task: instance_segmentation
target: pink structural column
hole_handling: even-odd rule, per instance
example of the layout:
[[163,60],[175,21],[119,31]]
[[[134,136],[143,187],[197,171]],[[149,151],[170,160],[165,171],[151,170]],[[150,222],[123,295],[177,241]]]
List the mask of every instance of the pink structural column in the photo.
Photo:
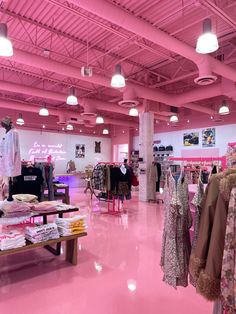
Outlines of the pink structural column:
[[148,174],[150,170],[153,159],[153,145],[154,123],[154,116],[152,112],[144,112],[139,115],[140,126],[139,127],[139,155],[143,161],[139,163],[140,172],[139,179],[139,201],[148,201],[148,189],[150,184],[148,181]]

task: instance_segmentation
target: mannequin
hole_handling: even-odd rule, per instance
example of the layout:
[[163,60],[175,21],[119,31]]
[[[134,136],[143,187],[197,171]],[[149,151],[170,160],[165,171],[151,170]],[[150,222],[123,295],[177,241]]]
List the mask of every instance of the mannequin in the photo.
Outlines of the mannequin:
[[9,178],[9,192],[8,201],[13,201],[12,194],[12,190],[13,186],[12,177],[21,175],[21,159],[20,155],[19,136],[13,125],[12,121],[10,117],[6,117],[1,120],[1,125],[5,130],[5,136],[1,139],[0,144],[0,176],[7,177]]

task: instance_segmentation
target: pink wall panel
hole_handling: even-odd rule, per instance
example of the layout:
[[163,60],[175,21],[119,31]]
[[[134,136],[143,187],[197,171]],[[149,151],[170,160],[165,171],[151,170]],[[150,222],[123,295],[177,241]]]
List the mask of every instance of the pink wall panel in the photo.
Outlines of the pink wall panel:
[[207,149],[197,149],[185,150],[181,150],[181,157],[214,157],[219,157],[220,155],[219,148],[209,148]]

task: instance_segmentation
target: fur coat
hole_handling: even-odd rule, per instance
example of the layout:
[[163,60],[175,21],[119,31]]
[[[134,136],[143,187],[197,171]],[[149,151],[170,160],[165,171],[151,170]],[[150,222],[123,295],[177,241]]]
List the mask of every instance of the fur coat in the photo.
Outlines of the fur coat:
[[192,251],[190,259],[190,272],[197,284],[197,291],[207,299],[210,301],[217,300],[221,295],[221,291],[220,287],[222,263],[225,241],[225,237],[228,209],[231,190],[236,184],[236,175],[235,170],[231,170],[218,174],[212,175],[201,205],[202,212],[200,221],[199,232],[196,247]]

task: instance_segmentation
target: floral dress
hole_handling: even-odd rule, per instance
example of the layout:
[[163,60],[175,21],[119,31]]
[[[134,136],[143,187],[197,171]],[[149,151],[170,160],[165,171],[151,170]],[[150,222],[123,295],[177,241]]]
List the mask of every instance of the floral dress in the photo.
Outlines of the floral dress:
[[194,227],[194,235],[192,243],[192,248],[195,248],[198,236],[199,226],[200,220],[201,210],[200,206],[204,195],[204,185],[199,177],[198,185],[197,186],[197,190],[192,200],[192,204],[193,204],[195,208]]
[[175,288],[178,286],[182,286],[186,287],[188,284],[188,269],[191,247],[189,230],[191,227],[192,222],[188,199],[188,184],[186,178],[182,172],[177,180],[175,180],[170,170],[166,178],[166,182],[164,190],[164,209],[165,211],[161,258],[160,264],[164,273],[163,281]]
[[221,275],[221,295],[222,293],[224,307],[227,309],[227,313],[235,313],[236,309],[236,188],[232,188],[228,210],[226,229],[225,241],[223,259]]

